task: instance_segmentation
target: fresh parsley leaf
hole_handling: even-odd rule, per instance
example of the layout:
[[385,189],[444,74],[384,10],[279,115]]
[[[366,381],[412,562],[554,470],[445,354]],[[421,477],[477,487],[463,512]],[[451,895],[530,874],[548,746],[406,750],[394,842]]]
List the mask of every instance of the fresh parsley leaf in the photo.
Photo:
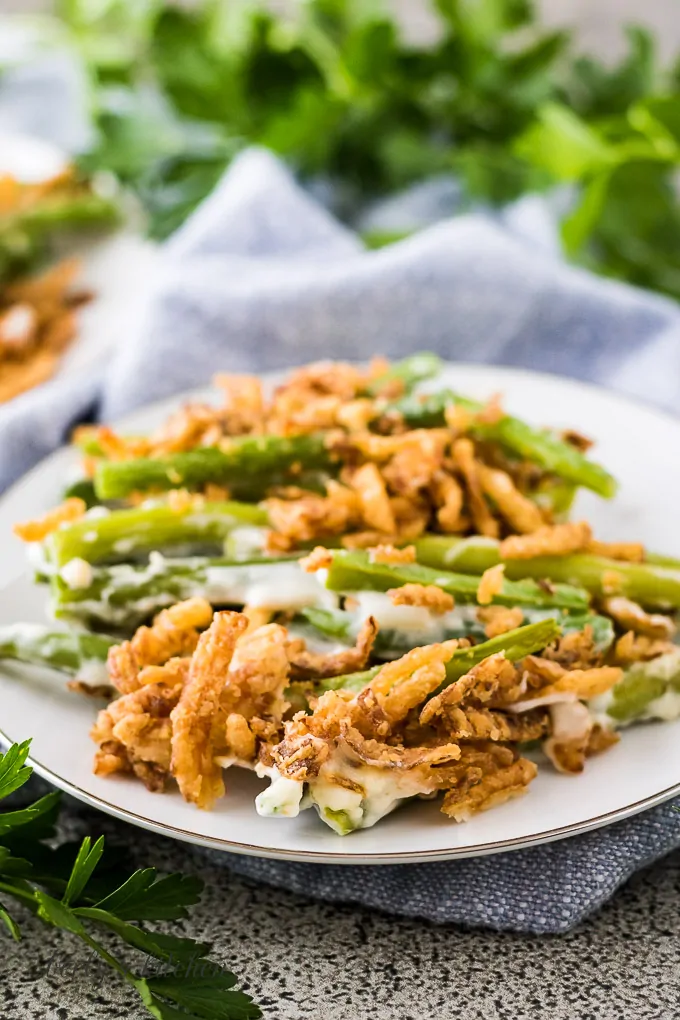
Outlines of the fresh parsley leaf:
[[[170,235],[212,189],[236,152],[247,144],[265,144],[284,157],[301,177],[333,184],[335,212],[350,223],[359,222],[366,203],[434,174],[452,172],[459,176],[469,200],[500,203],[564,182],[574,185],[575,203],[562,224],[566,254],[597,271],[680,296],[677,247],[671,235],[680,213],[680,199],[674,182],[679,166],[677,97],[680,66],[667,72],[660,65],[653,37],[645,30],[630,27],[628,55],[614,67],[572,53],[569,33],[543,30],[530,0],[430,0],[434,31],[429,42],[412,42],[381,0],[308,0],[277,13],[261,0],[197,0],[189,5],[168,5],[159,0],[60,0],[59,11],[93,85],[92,105],[99,141],[83,162],[89,170],[110,169],[137,195],[147,213],[149,233],[158,239]],[[652,220],[644,215],[634,184],[644,180],[653,187]]]
[[0,814],[0,837],[8,835],[30,839],[44,838],[53,833],[60,799],[59,791],[55,791],[44,796],[30,806],[12,811],[6,811]]
[[515,143],[515,153],[530,163],[547,171],[554,180],[573,182],[592,175],[616,163],[617,152],[598,132],[565,106],[557,103],[548,103],[542,107],[538,114],[538,120]]
[[16,856],[6,847],[0,845],[0,876],[18,878],[25,878],[32,875],[32,867],[29,861],[24,858]]
[[604,171],[597,175],[584,187],[579,200],[571,212],[567,215],[562,224],[562,237],[566,253],[573,258],[578,257],[597,228],[607,196],[607,191],[610,182],[608,171]]
[[9,933],[15,941],[20,941],[21,935],[19,927],[17,923],[9,913],[5,907],[0,902],[0,922],[5,926]]
[[590,120],[623,115],[630,106],[657,89],[660,77],[656,57],[654,40],[648,31],[634,26],[629,26],[625,29],[629,42],[629,53],[620,64],[612,68],[590,57],[578,57],[569,70],[564,87],[566,98],[577,114]]
[[80,921],[69,907],[38,888],[34,895],[38,908],[37,913],[40,918],[55,927],[63,929],[77,935],[83,935],[85,930]]
[[135,872],[124,884],[96,904],[97,908],[113,913],[119,918],[127,920],[169,920],[188,917],[186,907],[198,903],[203,887],[202,881],[196,877],[174,874],[158,879],[154,867]]
[[198,942],[195,940],[157,932],[150,932],[138,926],[122,920],[110,912],[93,907],[76,907],[73,912],[77,917],[92,921],[103,926],[116,934],[128,944],[157,959],[175,964],[192,961],[205,956],[210,950],[210,944]]
[[[211,1020],[248,1020],[262,1016],[259,1008],[255,1006],[249,996],[233,989],[236,979],[233,974],[214,965],[201,961],[204,966],[189,968],[172,975],[146,979],[147,986],[153,995],[170,1001],[194,1015]],[[167,1011],[163,1016],[168,1017]]]
[[23,785],[29,779],[33,769],[25,764],[30,746],[30,741],[24,741],[23,743],[12,745],[4,754],[0,755],[0,799],[3,799]]
[[93,846],[90,837],[86,836],[83,840],[72,868],[65,891],[62,898],[62,903],[66,905],[80,898],[102,855],[104,847],[104,838],[100,837]]
[[[80,844],[68,843],[55,847],[44,841],[53,836],[60,798],[55,791],[31,805],[14,811],[0,812],[0,893],[48,924],[76,936],[111,968],[112,972],[133,986],[151,1015],[162,1020],[250,1020],[262,1014],[249,995],[234,989],[235,977],[206,958],[211,946],[193,939],[149,930],[130,921],[171,920],[188,916],[186,908],[196,902],[203,886],[199,879],[175,874],[160,878],[152,867],[121,876],[119,855],[105,852],[103,838],[85,837]],[[10,748],[0,759],[0,788],[12,793],[31,772],[25,765],[30,741]],[[95,936],[100,929],[163,965],[164,971],[148,978],[134,972],[127,961],[118,960],[109,938],[104,946]],[[20,939],[20,927],[4,903],[0,903],[0,923],[14,939]]]

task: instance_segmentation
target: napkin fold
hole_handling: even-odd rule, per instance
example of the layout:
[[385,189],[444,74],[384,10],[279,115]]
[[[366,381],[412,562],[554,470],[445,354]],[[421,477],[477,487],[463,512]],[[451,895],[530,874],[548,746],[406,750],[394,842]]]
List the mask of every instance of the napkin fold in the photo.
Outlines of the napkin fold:
[[[165,246],[152,279],[138,282],[153,289],[145,314],[102,365],[86,373],[53,382],[0,408],[0,488],[7,485],[63,441],[73,423],[91,411],[108,420],[149,402],[206,382],[216,369],[237,372],[276,369],[320,358],[366,359],[376,352],[398,357],[420,349],[434,350],[449,359],[524,366],[601,382],[672,407],[680,395],[680,313],[675,303],[563,264],[557,256],[556,229],[548,204],[537,198],[525,199],[499,216],[481,211],[444,220],[391,247],[370,252],[302,188],[273,156],[255,148],[237,158],[213,193]],[[218,858],[239,873],[322,899],[353,902],[404,915],[535,932],[564,932],[605,900],[631,873],[680,845],[680,814],[669,804],[609,828],[527,851],[465,861],[379,867],[341,867],[280,862],[223,854]]]
[[459,923],[498,930],[540,934],[567,932],[604,903],[636,871],[653,863],[680,845],[680,799],[661,806],[623,822],[579,836],[527,850],[454,861],[416,864],[359,866],[289,863],[209,851],[212,862],[221,862],[241,875],[300,894],[331,902],[348,902],[389,913],[441,923]]

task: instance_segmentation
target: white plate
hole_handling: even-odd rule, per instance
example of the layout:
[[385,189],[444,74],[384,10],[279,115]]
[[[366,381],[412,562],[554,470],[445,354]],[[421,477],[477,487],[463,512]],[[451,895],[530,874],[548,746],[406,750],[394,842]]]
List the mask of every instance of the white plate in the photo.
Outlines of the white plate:
[[[525,796],[458,825],[446,819],[432,802],[409,803],[371,829],[337,837],[309,810],[296,819],[267,819],[258,817],[252,800],[263,784],[250,774],[231,769],[226,775],[228,794],[210,814],[185,803],[178,793],[151,794],[138,782],[125,778],[101,779],[91,773],[93,746],[87,734],[97,709],[87,700],[66,691],[58,674],[0,663],[0,729],[5,740],[18,741],[32,736],[32,762],[39,773],[74,796],[117,817],[158,832],[214,848],[267,857],[307,861],[363,864],[425,861],[478,855],[525,847],[579,833],[623,818],[680,793],[680,723],[648,724],[627,730],[617,747],[589,761],[583,776],[559,776],[546,765]],[[575,427],[597,439],[596,455],[621,480],[620,494],[612,504],[586,493],[579,498],[576,514],[589,518],[601,538],[642,540],[652,549],[680,556],[677,508],[680,504],[680,421],[606,391],[554,377],[501,368],[460,365],[447,368],[443,383],[480,398],[502,390],[507,409],[537,424]],[[0,625],[20,620],[41,621],[45,612],[44,594],[32,584],[19,543],[11,535],[12,522],[36,515],[56,500],[75,456],[65,449],[49,458],[0,501],[0,580]],[[176,400],[144,410],[123,423],[132,431],[146,431],[155,425]]]

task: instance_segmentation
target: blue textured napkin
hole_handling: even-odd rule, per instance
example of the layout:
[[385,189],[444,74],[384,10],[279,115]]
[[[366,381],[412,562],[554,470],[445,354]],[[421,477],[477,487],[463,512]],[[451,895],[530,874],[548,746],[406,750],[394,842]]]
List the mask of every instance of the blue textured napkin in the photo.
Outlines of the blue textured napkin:
[[[215,369],[238,371],[273,369],[324,357],[365,359],[373,352],[401,356],[418,349],[435,350],[447,358],[527,366],[603,382],[672,406],[680,390],[680,313],[673,303],[562,264],[549,204],[530,197],[497,216],[482,212],[444,220],[385,250],[370,252],[302,189],[273,157],[260,150],[250,150],[234,163],[214,193],[164,248],[147,317],[98,372],[49,384],[0,409],[0,489],[60,443],[73,421],[95,406],[103,418],[117,417],[138,406],[207,381]],[[632,872],[680,845],[680,815],[667,805],[611,828],[533,850],[458,862],[378,867],[346,867],[282,863],[221,854],[218,858],[237,872],[306,894],[439,921],[459,921],[527,931],[564,931],[608,897]],[[439,181],[369,215],[434,220],[451,197],[450,184]]]

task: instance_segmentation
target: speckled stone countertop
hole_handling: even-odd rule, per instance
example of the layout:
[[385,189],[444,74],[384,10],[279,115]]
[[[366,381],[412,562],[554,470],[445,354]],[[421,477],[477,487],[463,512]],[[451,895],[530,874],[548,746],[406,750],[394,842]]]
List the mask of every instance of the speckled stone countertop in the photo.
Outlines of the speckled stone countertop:
[[[74,805],[64,812],[70,834],[103,832],[113,841],[129,844],[136,864],[199,873],[207,885],[202,902],[180,926],[193,937],[213,941],[213,957],[233,969],[262,1007],[267,1020],[522,1020],[539,1016],[551,1020],[675,1020],[680,1014],[680,851],[635,877],[598,914],[568,935],[540,937],[473,931],[394,918],[350,907],[332,906],[253,884],[204,859],[200,850],[149,834]],[[23,943],[3,939],[0,987],[0,1020],[142,1020],[148,1016],[133,996],[73,940],[29,917],[22,919]]]

